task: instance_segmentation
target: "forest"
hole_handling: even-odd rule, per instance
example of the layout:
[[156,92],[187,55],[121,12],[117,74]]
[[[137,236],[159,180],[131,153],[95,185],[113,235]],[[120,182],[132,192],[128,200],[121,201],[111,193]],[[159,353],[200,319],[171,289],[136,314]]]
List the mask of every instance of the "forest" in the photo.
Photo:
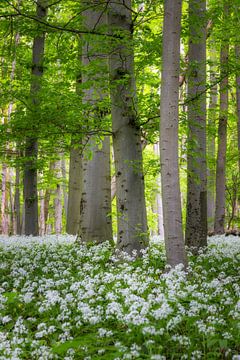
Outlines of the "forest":
[[0,0],[0,7],[0,323],[0,360],[36,359],[95,360],[145,359],[156,360],[181,359],[240,359],[240,57],[240,0]]

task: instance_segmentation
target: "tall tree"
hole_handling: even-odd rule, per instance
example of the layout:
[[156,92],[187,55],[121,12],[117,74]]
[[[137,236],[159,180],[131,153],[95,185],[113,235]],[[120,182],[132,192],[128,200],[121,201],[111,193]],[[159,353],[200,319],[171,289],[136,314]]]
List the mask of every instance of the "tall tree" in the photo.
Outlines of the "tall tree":
[[[110,139],[107,137],[97,142],[97,138],[92,135],[87,139],[83,162],[83,175],[82,193],[80,213],[80,222],[79,235],[83,241],[90,241],[101,242],[112,239],[111,204],[111,187],[110,164]],[[84,69],[82,79],[85,88],[83,91],[83,103],[87,105],[85,113],[86,115],[86,127],[93,121],[93,126],[99,125],[100,129],[107,113],[105,107],[104,102],[108,93],[106,92],[108,83],[107,73],[107,56],[102,48],[102,39],[96,36],[83,37],[83,49],[82,62]],[[86,31],[100,30],[107,25],[107,20],[105,7],[94,0],[84,2],[86,9],[83,13],[83,20]],[[89,150],[92,154],[89,159]]]
[[[208,214],[208,229],[211,233],[214,229],[214,221],[215,199],[215,162],[216,164],[215,156],[216,148],[215,144],[215,140],[216,134],[215,134],[217,115],[218,93],[218,88],[216,80],[216,75],[215,70],[213,65],[211,65],[210,70],[210,84],[211,84],[208,112],[208,133],[207,138],[208,172],[208,178],[207,185],[208,193],[207,197],[208,201],[207,200]],[[210,60],[214,61],[214,57]]]
[[175,266],[180,263],[186,264],[186,255],[185,251],[182,225],[181,202],[179,176],[178,153],[178,120],[179,112],[178,108],[179,92],[180,53],[180,40],[181,24],[182,0],[165,0],[164,5],[164,15],[163,32],[162,63],[160,117],[160,144],[161,172],[163,207],[164,229],[167,261],[171,266]]
[[189,126],[188,133],[188,157],[187,162],[188,166],[187,189],[187,205],[186,228],[186,244],[191,247],[195,247],[196,252],[199,248],[207,245],[207,177],[206,154],[206,91],[205,93],[206,82],[206,0],[189,0],[189,45],[188,58],[189,64],[188,87],[188,122]]
[[236,43],[235,47],[235,51],[237,66],[238,67],[236,77],[236,92],[237,110],[237,120],[238,138],[238,161],[239,173],[240,171],[240,45]]
[[[38,147],[38,140],[36,136],[37,128],[37,119],[39,116],[40,111],[39,106],[39,92],[41,88],[41,78],[43,74],[44,45],[45,43],[45,32],[39,27],[38,33],[34,38],[32,52],[32,74],[30,95],[32,103],[32,110],[30,115],[29,113],[29,126],[30,132],[26,139],[25,148],[25,155],[26,159],[24,169],[24,194],[25,216],[25,228],[24,233],[27,235],[38,235],[38,203],[37,180],[37,169]],[[36,17],[40,22],[46,18],[47,12],[47,0],[37,0],[36,7]]]
[[[225,195],[226,185],[226,160],[227,138],[227,131],[228,109],[228,61],[229,45],[228,38],[224,37],[221,44],[220,59],[220,76],[221,80],[220,85],[220,109],[218,129],[218,147],[217,156],[216,179],[216,196],[215,213],[214,232],[217,234],[223,234],[225,230],[224,222],[225,220],[225,205],[226,199]],[[223,11],[224,13],[224,20],[227,21],[229,10],[229,6],[226,0],[225,2]]]
[[133,26],[132,17],[132,6],[130,0],[121,0],[117,2],[109,0],[108,20],[109,28],[111,33],[121,34],[124,38],[114,41],[113,48],[110,52],[109,64],[110,74],[110,82],[113,140],[114,154],[116,177],[116,189],[118,225],[117,247],[131,254],[133,250],[141,251],[139,250],[146,246],[148,242],[146,208],[144,193],[144,184],[142,160],[141,135],[138,119],[135,84],[134,67],[134,55],[132,37]]

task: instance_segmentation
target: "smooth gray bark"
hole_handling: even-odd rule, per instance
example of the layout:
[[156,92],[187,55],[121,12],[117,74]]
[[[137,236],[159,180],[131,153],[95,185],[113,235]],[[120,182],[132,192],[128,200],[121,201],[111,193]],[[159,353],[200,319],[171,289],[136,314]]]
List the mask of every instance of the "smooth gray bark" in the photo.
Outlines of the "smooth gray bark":
[[44,199],[44,190],[41,189],[39,194],[40,196],[40,206],[39,223],[39,235],[41,236],[45,235],[45,224],[44,207],[45,202]]
[[20,201],[20,171],[19,166],[16,166],[15,183],[14,203],[14,211],[15,223],[14,232],[15,234],[20,235],[21,233],[21,220]]
[[8,168],[6,163],[4,162],[3,162],[2,166],[2,170],[1,179],[2,177],[1,186],[1,233],[5,235],[8,235],[9,228],[8,203],[8,198],[9,192],[7,188],[8,176]]
[[164,7],[163,42],[161,88],[160,119],[160,144],[161,172],[163,207],[164,228],[167,262],[172,266],[182,263],[186,266],[187,261],[185,251],[182,224],[181,202],[179,176],[178,153],[178,120],[179,112],[178,108],[179,92],[180,53],[181,10],[183,1],[179,0],[174,1],[170,0],[165,0]]
[[[240,70],[238,70],[236,77],[236,91],[237,109],[237,120],[238,138],[238,161],[239,173],[240,171]],[[237,65],[240,66],[240,45],[236,43],[235,48],[235,53],[236,57]]]
[[63,182],[62,187],[63,191],[64,207],[65,217],[67,218],[68,200],[67,183],[67,178],[66,165],[66,161],[65,156],[66,155],[62,154],[61,159],[61,164],[62,178]]
[[54,203],[54,217],[55,233],[57,234],[61,234],[62,228],[62,197],[61,178],[61,160],[60,158],[54,162],[54,175],[56,180],[57,180],[55,192]]
[[[67,215],[66,226],[66,230],[68,234],[77,235],[79,231],[80,221],[80,212],[82,193],[82,186],[83,182],[82,175],[82,162],[83,144],[82,137],[77,138],[73,136],[71,141],[70,158],[69,171],[68,194]],[[78,71],[76,78],[76,93],[81,97],[81,88],[80,86],[82,82],[82,71]],[[82,39],[80,36],[78,39],[78,60],[81,65],[82,62]]]
[[208,191],[208,200],[207,204],[208,208],[208,231],[212,232],[214,229],[214,222],[215,200],[215,154],[216,150],[215,141],[215,134],[217,115],[218,91],[218,87],[216,83],[216,78],[215,74],[214,69],[211,69],[210,78],[210,82],[212,86],[210,92],[210,96],[208,112],[208,137],[207,141],[208,163],[208,179],[207,183]]
[[[111,187],[110,164],[110,141],[109,137],[105,137],[98,145],[96,142],[97,138],[91,135],[86,141],[83,164],[83,187],[80,212],[80,221],[79,236],[83,241],[92,242],[101,242],[112,239],[111,204]],[[93,122],[95,126],[101,127],[107,113],[104,107],[104,100],[107,95],[106,89],[108,84],[107,69],[107,57],[102,46],[102,41],[95,36],[93,37],[83,38],[83,44],[82,63],[86,70],[83,73],[82,80],[85,85],[90,81],[91,83],[83,92],[83,101],[88,107],[86,108],[87,126],[89,121]],[[98,7],[96,1],[84,1],[87,9],[83,13],[84,25],[87,30],[100,29],[107,25],[106,8],[100,3]],[[95,66],[101,70],[92,70]],[[92,154],[89,159],[89,150]],[[96,5],[93,7],[89,6]]]
[[[35,134],[36,130],[34,127],[35,117],[38,117],[39,107],[39,101],[38,96],[41,86],[40,80],[43,74],[43,61],[44,55],[45,33],[42,32],[34,38],[32,53],[32,75],[30,96],[32,101],[32,115],[29,114],[29,118],[32,123],[30,125],[30,133],[26,139],[25,146],[25,155],[26,159],[24,167],[24,194],[25,216],[25,229],[24,231],[25,235],[38,235],[39,230],[38,227],[38,202],[37,179],[37,168],[38,146],[38,140]],[[38,0],[37,5],[36,16],[39,20],[43,20],[47,14],[47,0]]]
[[106,137],[102,142],[101,147],[95,143],[94,139],[91,139],[90,149],[92,152],[92,159],[83,161],[83,188],[80,215],[80,228],[79,235],[83,241],[100,243],[112,239],[111,205],[111,188],[110,165],[110,137]]
[[[228,59],[229,47],[228,40],[224,39],[221,46],[220,61],[220,75],[221,79],[220,86],[220,109],[218,131],[218,146],[217,157],[216,180],[216,196],[215,213],[214,232],[217,234],[224,234],[225,230],[225,206],[226,198],[225,194],[226,188],[226,160],[227,138],[227,131],[228,109]],[[224,8],[224,12],[225,18],[228,14],[228,7],[226,2]]]
[[113,1],[109,1],[108,19],[110,33],[124,33],[124,39],[116,41],[111,49],[109,61],[112,111],[113,146],[114,151],[116,178],[116,188],[118,227],[117,244],[118,248],[130,253],[135,250],[138,252],[148,244],[148,237],[145,200],[144,193],[144,183],[142,159],[141,138],[140,128],[138,123],[134,69],[134,56],[132,38],[132,22],[131,1],[125,1],[121,0],[117,2]]
[[82,148],[72,142],[70,153],[69,177],[68,194],[68,200],[67,221],[66,230],[68,234],[74,235],[78,234],[80,222],[80,208],[82,192]]
[[[162,199],[161,180],[161,175],[160,173],[157,177],[156,181],[158,186],[158,193],[156,194],[155,205],[155,211],[154,211],[157,215],[157,226],[158,224],[157,231],[157,235],[158,235],[163,239],[164,239],[164,235],[163,218],[163,212]],[[154,151],[155,155],[160,156],[160,146],[159,142],[155,144],[154,145]]]
[[189,125],[188,132],[188,159],[187,196],[187,205],[185,241],[187,246],[194,247],[195,251],[207,245],[207,176],[206,153],[206,94],[205,90],[206,84],[206,25],[205,21],[206,9],[206,0],[189,0],[189,29],[190,33],[189,40],[189,49],[188,53],[189,65],[188,88],[188,121]]

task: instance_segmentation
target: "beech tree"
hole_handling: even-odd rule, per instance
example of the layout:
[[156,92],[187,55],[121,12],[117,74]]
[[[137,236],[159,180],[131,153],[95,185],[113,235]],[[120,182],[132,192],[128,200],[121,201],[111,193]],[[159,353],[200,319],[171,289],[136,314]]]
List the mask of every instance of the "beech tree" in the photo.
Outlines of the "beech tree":
[[[39,117],[39,99],[38,95],[41,87],[41,78],[43,74],[44,42],[45,44],[45,33],[43,29],[39,29],[39,33],[34,38],[32,52],[32,73],[30,97],[31,98],[32,106],[31,115],[29,112],[29,134],[26,138],[25,147],[25,155],[26,159],[24,169],[24,181],[25,227],[24,233],[27,235],[38,235],[38,202],[37,179],[37,168],[38,146],[38,140],[36,136],[37,128],[37,120]],[[46,18],[47,12],[47,0],[38,0],[36,6],[36,16],[40,21]]]
[[181,24],[182,0],[171,1],[173,0],[165,0],[164,5],[163,39],[162,54],[162,63],[160,117],[160,147],[161,169],[163,207],[164,230],[167,261],[172,267],[182,262],[186,267],[186,255],[184,247],[184,242],[182,224],[181,202],[179,177],[178,156],[178,120],[179,112],[178,108],[179,92],[180,53],[180,40]]
[[[223,234],[225,230],[225,205],[226,197],[225,199],[226,181],[226,159],[227,137],[228,104],[228,67],[229,45],[227,39],[223,37],[222,41],[220,53],[220,76],[221,80],[220,85],[220,109],[218,129],[218,143],[216,175],[216,194],[215,213],[214,232],[218,234]],[[229,11],[229,6],[226,0],[224,3],[224,15],[225,21],[227,20]]]
[[188,78],[188,122],[189,126],[188,133],[188,155],[187,164],[188,168],[187,187],[187,205],[186,228],[186,244],[191,247],[195,247],[195,251],[202,247],[207,245],[207,178],[206,155],[206,92],[205,88],[206,84],[206,0],[189,0],[189,38],[188,61],[189,65]]
[[[110,163],[110,141],[109,136],[99,140],[93,134],[83,140],[85,143],[85,150],[83,154],[82,181],[82,192],[80,212],[80,220],[79,235],[83,241],[90,241],[101,242],[112,239],[111,206],[111,186]],[[83,113],[86,118],[86,128],[91,121],[102,124],[107,113],[104,102],[107,96],[107,56],[102,49],[101,40],[95,36],[93,37],[83,37],[83,53],[82,57],[83,71],[82,82],[86,87],[83,91],[83,103],[88,105]],[[107,19],[105,9],[101,4],[99,5],[94,1],[83,2],[86,7],[83,14],[84,24],[86,30],[92,31],[93,29],[98,30],[107,25]],[[98,70],[94,74],[94,66],[98,65]],[[89,159],[89,150],[92,156]]]
[[145,198],[144,195],[144,184],[142,162],[141,135],[138,116],[135,79],[134,74],[134,55],[132,39],[132,6],[130,0],[124,1],[122,0],[118,2],[109,1],[108,16],[109,31],[113,34],[120,34],[124,39],[113,40],[113,47],[109,59],[111,104],[114,157],[116,176],[116,191],[118,223],[117,238],[117,246],[121,249],[129,253],[135,250],[139,251],[147,245],[148,239]]
[[207,141],[208,163],[208,174],[207,181],[208,195],[207,199],[208,215],[208,230],[212,232],[214,229],[214,221],[215,199],[215,163],[216,142],[215,140],[216,136],[215,132],[217,121],[217,115],[218,111],[217,107],[218,101],[218,87],[216,81],[216,74],[215,70],[212,66],[210,69],[210,86],[211,84],[208,112],[208,136]]

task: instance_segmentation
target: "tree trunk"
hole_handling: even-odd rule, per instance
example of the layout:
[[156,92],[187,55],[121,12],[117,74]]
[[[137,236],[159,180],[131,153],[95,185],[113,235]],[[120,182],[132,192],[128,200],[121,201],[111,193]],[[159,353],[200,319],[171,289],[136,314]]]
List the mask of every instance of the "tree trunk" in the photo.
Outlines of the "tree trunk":
[[44,199],[44,190],[41,189],[40,192],[40,208],[39,225],[39,235],[41,236],[45,235],[45,223],[44,208],[45,210],[44,206],[45,202]]
[[1,231],[3,235],[8,235],[9,228],[8,215],[8,191],[7,187],[8,175],[8,168],[5,162],[2,165],[2,181],[1,192],[2,190],[1,199],[1,213],[2,227]]
[[20,170],[18,165],[16,166],[15,185],[14,204],[15,222],[14,233],[18,235],[22,234],[21,233],[21,220],[20,201]]
[[[236,78],[236,91],[237,109],[237,120],[238,138],[238,161],[239,173],[240,171],[240,71],[239,69]],[[236,43],[235,48],[235,53],[236,57],[237,65],[240,66],[240,45]]]
[[70,155],[69,175],[68,196],[68,200],[67,221],[66,230],[68,234],[76,235],[79,231],[80,219],[80,208],[82,192],[82,147],[78,146],[72,142],[71,146]]
[[54,204],[54,211],[55,229],[55,233],[57,234],[61,234],[62,228],[62,198],[61,179],[61,159],[59,159],[54,162],[54,177],[55,177],[57,181],[55,193]]
[[118,226],[117,245],[120,249],[130,253],[135,250],[138,252],[148,244],[148,236],[145,199],[144,194],[144,185],[140,127],[138,122],[135,83],[134,68],[134,56],[132,38],[131,0],[120,0],[119,2],[109,1],[109,6],[108,19],[110,31],[124,34],[124,40],[117,40],[111,53],[109,61],[110,71],[110,86],[112,109],[113,146],[114,151],[116,178],[116,188],[117,206]]
[[94,144],[94,139],[91,140],[92,159],[83,161],[83,187],[81,207],[80,228],[79,234],[83,241],[100,242],[112,239],[111,207],[111,188],[110,165],[110,138],[106,136],[101,145],[101,149],[98,144]]
[[67,185],[66,187],[67,181],[66,163],[65,155],[63,154],[62,153],[61,162],[61,167],[63,183],[62,187],[63,193],[64,205],[64,209],[66,220],[67,218],[67,212],[68,204],[68,200]]
[[[39,100],[38,95],[41,87],[40,80],[43,74],[43,61],[44,53],[45,33],[42,32],[34,38],[32,54],[32,75],[30,96],[32,101],[32,108],[33,112],[29,116],[31,123],[29,126],[29,134],[26,139],[25,150],[25,155],[26,159],[24,167],[24,193],[25,215],[25,235],[38,235],[38,204],[37,181],[37,168],[38,146],[38,140],[36,136],[37,128],[35,125],[36,118],[39,118]],[[47,16],[47,7],[46,0],[37,0],[37,10],[36,17],[41,21]]]
[[[83,168],[83,188],[80,213],[80,224],[79,235],[83,241],[93,242],[101,242],[112,239],[111,206],[111,188],[110,165],[110,139],[106,136],[99,145],[95,142],[98,140],[91,135],[85,147],[86,157],[84,153]],[[82,61],[83,65],[86,70],[83,74],[82,80],[85,85],[90,81],[95,83],[84,90],[83,97],[83,102],[89,107],[86,114],[88,118],[92,118],[95,126],[103,123],[106,113],[104,106],[104,101],[107,95],[106,90],[108,82],[107,73],[107,59],[102,50],[100,39],[94,37],[86,39],[84,37]],[[99,6],[84,11],[84,25],[87,30],[100,29],[107,24],[105,10],[101,3]],[[100,67],[101,71],[93,72],[94,65]],[[95,1],[84,2],[87,6],[96,3]],[[89,151],[92,151],[92,158],[89,160]],[[88,71],[91,71],[90,76]]]
[[214,229],[214,220],[215,198],[215,137],[216,119],[218,96],[218,88],[216,82],[216,78],[214,72],[212,68],[210,75],[210,82],[212,86],[210,91],[210,95],[208,115],[208,138],[207,142],[208,146],[208,183],[207,181],[208,189],[208,203],[207,201],[208,209],[208,231],[212,232]]
[[49,211],[49,206],[51,193],[50,189],[46,189],[44,197],[44,216],[45,230],[45,234],[47,231],[47,226]]
[[160,147],[163,208],[164,228],[167,262],[172,266],[182,263],[186,266],[187,261],[185,252],[183,235],[182,222],[178,158],[178,120],[179,112],[178,108],[179,92],[180,51],[181,12],[182,0],[171,1],[173,0],[165,0],[164,11],[162,68],[161,83],[160,124]]
[[[70,156],[69,172],[68,193],[67,221],[66,222],[66,230],[68,234],[76,235],[79,231],[80,221],[80,212],[82,193],[82,185],[83,181],[82,176],[82,160],[83,144],[82,137],[76,138],[72,137],[71,143]],[[82,74],[80,70],[76,77],[76,92],[79,96],[81,95],[80,86],[82,82]],[[78,39],[78,60],[81,64],[82,60],[82,39],[80,36]]]
[[187,189],[187,205],[186,228],[186,245],[195,249],[195,253],[200,248],[207,245],[207,178],[206,155],[206,94],[205,90],[206,84],[206,26],[205,22],[206,6],[206,0],[189,0],[189,27],[190,31],[189,48],[189,52],[188,56],[189,60],[188,95],[188,120],[189,124],[188,135],[188,166]]
[[[111,199],[113,202],[114,197],[115,199],[116,193],[116,175],[114,174],[111,179]],[[142,151],[146,148],[147,144],[147,142],[145,139],[141,141],[141,145]],[[114,161],[114,155],[113,157],[113,163]]]
[[[227,39],[222,42],[221,46],[220,63],[220,78],[222,79],[220,83],[220,110],[218,130],[218,148],[217,157],[216,180],[216,199],[214,231],[217,234],[224,234],[225,230],[224,228],[225,214],[225,202],[226,180],[226,159],[227,137],[227,130],[228,108],[228,59],[229,45]],[[225,2],[224,11],[224,15],[228,17],[228,7]]]
[[[161,181],[161,175],[159,174],[156,179],[159,191],[156,195],[156,198],[155,203],[156,201],[155,209],[156,209],[155,211],[157,215],[157,222],[158,226],[157,235],[158,235],[163,239],[164,239],[164,235],[163,218],[162,198]],[[160,151],[159,153],[160,145],[159,143],[155,144],[154,145],[154,153],[158,156],[160,156]]]

